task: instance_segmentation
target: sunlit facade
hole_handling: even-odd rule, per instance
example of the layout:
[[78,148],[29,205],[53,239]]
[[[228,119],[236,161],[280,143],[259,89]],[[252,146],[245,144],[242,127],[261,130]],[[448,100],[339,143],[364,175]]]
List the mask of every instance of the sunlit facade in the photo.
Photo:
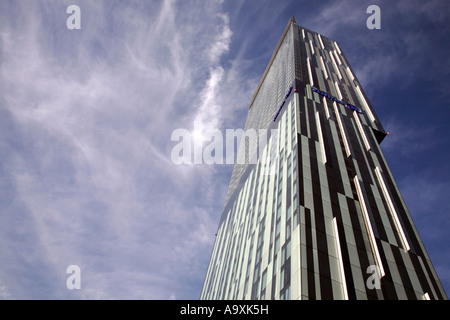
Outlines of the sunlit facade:
[[200,299],[448,299],[424,247],[379,146],[386,133],[347,60],[337,43],[317,33],[297,25],[293,17],[289,22],[256,90],[250,105],[245,129],[266,130],[268,134],[264,144],[259,142],[257,163],[248,160],[253,155],[243,152],[247,164],[236,164],[233,171],[212,254]]

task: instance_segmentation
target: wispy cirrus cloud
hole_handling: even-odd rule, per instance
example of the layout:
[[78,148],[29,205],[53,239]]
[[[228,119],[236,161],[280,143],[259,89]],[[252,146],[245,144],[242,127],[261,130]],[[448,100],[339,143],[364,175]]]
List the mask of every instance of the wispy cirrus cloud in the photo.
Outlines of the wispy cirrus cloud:
[[[446,53],[442,46],[450,29],[444,18],[450,13],[449,7],[441,1],[429,1],[425,2],[402,0],[394,3],[387,1],[379,1],[375,4],[381,9],[381,30],[369,30],[366,26],[366,22],[370,15],[366,13],[367,7],[372,4],[353,0],[348,1],[327,1],[313,8],[301,17],[299,23],[332,39],[338,41],[352,65],[358,78],[365,88],[372,89],[392,85],[404,89],[409,87],[415,83],[418,77],[433,82],[439,77],[449,77],[447,65]],[[437,88],[443,96],[448,97],[447,89]],[[432,51],[433,59],[429,58]]]
[[[181,168],[170,163],[170,133],[177,126],[190,125],[198,114],[208,115],[206,120],[216,124],[221,119],[220,108],[207,114],[208,107],[215,106],[212,98],[225,74],[219,60],[228,49],[232,36],[226,12],[222,12],[221,2],[211,2],[202,10],[194,1],[192,9],[174,1],[125,3],[113,1],[79,3],[82,10],[82,30],[70,31],[65,28],[65,5],[58,2],[35,2],[31,4],[11,1],[2,4],[0,84],[7,90],[1,95],[2,174],[2,192],[11,196],[1,198],[2,214],[2,261],[9,261],[0,268],[3,298],[80,298],[93,299],[116,298],[197,298],[200,281],[190,285],[192,278],[203,278],[204,261],[197,258],[206,258],[213,242],[209,232],[216,224],[209,212],[221,207],[215,200],[219,191],[209,188],[214,171],[200,168]],[[66,267],[77,263],[82,269],[82,291],[70,291],[65,287]],[[203,21],[183,28],[177,21],[194,17]],[[9,18],[5,17],[9,11],[15,13]]]

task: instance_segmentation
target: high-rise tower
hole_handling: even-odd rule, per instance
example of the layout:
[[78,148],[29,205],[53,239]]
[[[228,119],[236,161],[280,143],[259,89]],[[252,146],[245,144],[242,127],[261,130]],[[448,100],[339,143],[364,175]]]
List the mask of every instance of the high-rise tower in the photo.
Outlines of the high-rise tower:
[[[234,167],[211,258],[201,295],[201,299],[448,299],[433,267],[379,146],[386,133],[347,60],[336,42],[300,26],[291,18],[252,98],[244,131],[253,130],[264,134],[244,136],[240,146],[245,162]],[[254,151],[249,145],[258,145],[257,157]]]

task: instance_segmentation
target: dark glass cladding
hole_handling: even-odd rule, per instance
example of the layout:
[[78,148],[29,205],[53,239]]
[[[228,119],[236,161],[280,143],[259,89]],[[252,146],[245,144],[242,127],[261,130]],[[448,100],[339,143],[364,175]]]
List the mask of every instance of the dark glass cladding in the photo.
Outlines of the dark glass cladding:
[[[230,183],[201,297],[203,299],[270,299],[448,299],[422,243],[379,145],[386,134],[377,116],[338,44],[330,39],[297,25],[295,19],[291,19],[252,98],[245,129],[278,129],[276,133],[269,136],[272,142],[267,144],[268,153],[276,160],[276,165],[269,175],[261,163],[249,164],[247,153],[245,164],[234,166]],[[381,276],[373,278],[370,270],[374,265]]]

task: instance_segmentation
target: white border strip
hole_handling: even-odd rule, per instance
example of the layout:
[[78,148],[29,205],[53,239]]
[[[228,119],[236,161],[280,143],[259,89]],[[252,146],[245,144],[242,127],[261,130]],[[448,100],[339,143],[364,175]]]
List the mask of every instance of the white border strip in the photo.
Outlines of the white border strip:
[[334,217],[333,220],[333,224],[336,242],[337,251],[339,262],[340,271],[343,288],[344,295],[344,299],[347,300],[349,299],[348,296],[346,281],[344,270],[343,261],[339,236],[336,217]]
[[404,249],[405,251],[409,251],[410,249],[406,236],[402,227],[394,206],[389,194],[383,178],[380,170],[378,166],[375,168],[375,172],[379,183],[380,183],[382,190],[384,196],[386,200],[393,219],[398,232],[399,232],[401,241]]
[[385,274],[384,268],[382,264],[380,255],[371,224],[369,216],[364,199],[359,181],[358,176],[356,175],[353,180],[357,190],[357,194],[359,199],[360,204],[363,214],[364,219],[371,244],[375,259],[380,271],[380,278],[382,278]]

